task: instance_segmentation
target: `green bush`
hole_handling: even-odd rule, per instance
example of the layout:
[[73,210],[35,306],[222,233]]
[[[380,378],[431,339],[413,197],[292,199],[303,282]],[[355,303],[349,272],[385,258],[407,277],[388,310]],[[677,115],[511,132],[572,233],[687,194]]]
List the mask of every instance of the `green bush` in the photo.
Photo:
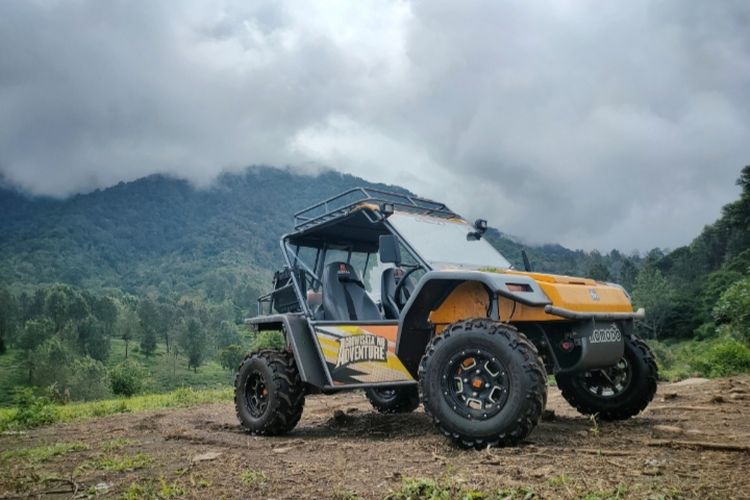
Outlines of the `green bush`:
[[282,350],[286,349],[286,342],[282,334],[276,331],[263,331],[258,333],[253,342],[252,349],[254,352],[262,349],[267,349]]
[[672,381],[695,376],[706,377],[718,377],[750,372],[750,347],[726,334],[726,328],[720,328],[721,337],[716,339],[703,341],[687,341],[672,343],[647,341],[656,358],[661,379]]
[[750,277],[736,282],[729,286],[721,296],[713,310],[713,316],[717,323],[727,325],[735,335],[746,341],[750,341]]
[[719,377],[732,375],[742,373],[750,372],[750,349],[744,344],[734,339],[723,339],[712,344],[704,354],[693,361],[692,365],[694,369],[710,377]]
[[130,360],[126,360],[110,370],[111,387],[114,394],[130,397],[136,394],[142,390],[145,373],[144,369],[138,364]]
[[111,382],[109,373],[106,367],[100,362],[88,356],[84,356],[74,360],[71,365],[71,370],[72,374],[69,383],[69,388],[72,399],[86,401],[106,398],[111,395]]
[[35,396],[31,388],[18,388],[14,396],[14,403],[16,407],[16,412],[10,420],[11,423],[23,428],[40,426],[54,423],[59,418],[51,401],[48,397],[40,396]]
[[33,374],[32,381],[34,385],[41,387],[46,387],[56,384],[61,390],[68,386],[71,374],[70,366],[76,355],[63,340],[57,337],[52,337],[41,343],[32,353],[33,367]]
[[234,344],[232,344],[223,348],[220,354],[219,359],[221,366],[226,369],[233,372],[237,370],[240,364],[244,359],[246,352],[242,346]]

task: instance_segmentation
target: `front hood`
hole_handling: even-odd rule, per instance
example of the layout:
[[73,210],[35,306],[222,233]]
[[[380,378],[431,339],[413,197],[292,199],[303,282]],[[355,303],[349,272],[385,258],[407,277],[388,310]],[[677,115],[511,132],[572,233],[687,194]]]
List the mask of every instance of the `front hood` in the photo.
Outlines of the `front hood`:
[[629,295],[621,286],[586,278],[511,270],[507,270],[502,273],[506,275],[522,276],[534,280],[541,288],[550,300],[553,306],[573,311],[582,312],[610,313],[619,312],[632,312],[633,310]]

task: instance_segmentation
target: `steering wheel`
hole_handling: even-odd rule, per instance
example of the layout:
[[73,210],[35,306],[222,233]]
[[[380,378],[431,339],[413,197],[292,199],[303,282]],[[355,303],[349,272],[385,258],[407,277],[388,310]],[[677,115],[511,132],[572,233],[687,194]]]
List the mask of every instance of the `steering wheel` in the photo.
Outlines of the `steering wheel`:
[[[394,300],[399,311],[404,308],[405,302],[401,302],[401,293],[403,290],[409,276],[418,270],[425,269],[419,264],[414,267],[408,270],[401,278],[394,291]],[[405,298],[408,300],[409,296]]]

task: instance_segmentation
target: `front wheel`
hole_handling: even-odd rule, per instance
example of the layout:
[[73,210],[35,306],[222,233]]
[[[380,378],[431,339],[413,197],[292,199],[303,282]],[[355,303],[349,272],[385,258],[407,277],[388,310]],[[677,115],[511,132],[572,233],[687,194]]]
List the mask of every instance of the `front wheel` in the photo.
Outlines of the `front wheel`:
[[635,335],[625,337],[624,355],[617,364],[609,368],[573,374],[558,374],[555,378],[564,398],[581,413],[586,415],[597,414],[603,420],[622,420],[627,419],[641,412],[652,400],[656,392],[658,376],[657,367],[653,355],[647,345]]
[[242,361],[235,379],[235,403],[237,416],[244,428],[251,433],[259,435],[277,435],[284,434],[292,430],[301,418],[304,404],[304,389],[293,356],[289,353],[270,350],[264,350],[249,355]]
[[432,339],[420,363],[419,376],[424,407],[440,430],[462,447],[484,448],[490,446],[515,444],[525,438],[538,423],[546,402],[546,372],[535,347],[524,335],[508,325],[487,319],[474,319],[455,323]]

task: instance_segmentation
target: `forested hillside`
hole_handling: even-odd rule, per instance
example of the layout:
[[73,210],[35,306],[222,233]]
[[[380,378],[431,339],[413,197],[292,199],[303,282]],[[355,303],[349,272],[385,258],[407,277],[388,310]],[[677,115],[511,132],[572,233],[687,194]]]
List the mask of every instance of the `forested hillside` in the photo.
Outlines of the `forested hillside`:
[[731,323],[743,325],[743,331],[747,333],[750,310],[750,282],[748,276],[750,269],[750,165],[742,170],[737,183],[742,189],[740,199],[723,207],[721,217],[714,223],[705,227],[701,234],[688,245],[677,249],[664,256],[656,251],[649,254],[639,278],[640,290],[636,289],[636,298],[646,305],[652,314],[652,321],[662,323],[654,325],[654,335],[684,338],[699,337],[709,337],[715,334],[716,325]]
[[[158,175],[64,200],[30,199],[9,189],[0,189],[0,207],[4,215],[0,220],[0,284],[16,290],[31,290],[36,286],[61,282],[92,291],[114,288],[133,294],[188,295],[218,302],[230,297],[242,307],[249,307],[251,301],[267,284],[271,271],[281,264],[278,242],[280,236],[291,229],[293,212],[355,186],[375,186],[404,192],[401,188],[370,183],[362,179],[333,172],[314,177],[293,174],[279,169],[253,168],[242,174],[223,175],[212,188],[196,189],[184,181]],[[557,245],[549,245],[528,250],[537,270],[576,274],[612,274],[617,278],[623,257],[615,251],[612,258],[570,250]],[[520,267],[520,243],[494,230],[489,239]]]

